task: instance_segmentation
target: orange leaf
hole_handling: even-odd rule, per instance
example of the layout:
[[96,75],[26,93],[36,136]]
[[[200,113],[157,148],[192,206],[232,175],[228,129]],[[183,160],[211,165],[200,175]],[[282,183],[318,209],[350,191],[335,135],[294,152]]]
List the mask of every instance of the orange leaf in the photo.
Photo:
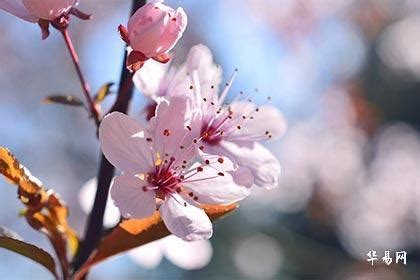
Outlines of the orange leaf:
[[61,263],[64,273],[67,274],[68,265],[67,254],[67,245],[70,249],[73,256],[77,250],[78,240],[76,234],[67,223],[68,209],[64,202],[60,199],[59,195],[52,190],[46,190],[43,186],[40,180],[30,174],[30,173],[6,148],[0,147],[0,173],[4,175],[8,181],[18,187],[18,196],[21,201],[27,208],[24,212],[24,216],[31,227],[45,234],[50,240],[54,248]]
[[[103,238],[98,247],[92,254],[88,260],[79,270],[75,275],[75,279],[82,279],[91,267],[107,258],[162,238],[170,234],[163,222],[157,210],[152,216],[144,219],[132,219],[124,221],[109,234]],[[224,206],[220,205],[204,206],[203,208],[211,220],[214,221],[224,216],[237,209],[238,205],[236,203]]]

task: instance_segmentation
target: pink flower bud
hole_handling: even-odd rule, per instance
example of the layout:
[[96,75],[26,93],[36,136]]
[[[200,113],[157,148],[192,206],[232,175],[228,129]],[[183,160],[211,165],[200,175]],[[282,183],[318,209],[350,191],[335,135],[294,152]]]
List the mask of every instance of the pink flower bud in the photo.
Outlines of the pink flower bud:
[[68,13],[73,6],[77,5],[78,0],[22,0],[24,5],[30,14],[41,19],[53,21],[54,20],[63,14]]
[[163,1],[153,1],[155,2],[149,3],[137,10],[135,14],[130,19],[128,23],[127,38],[122,38],[127,41],[134,51],[140,52],[148,58],[154,58],[165,63],[165,54],[171,50],[182,35],[187,25],[187,17],[182,7],[175,10],[161,3]]

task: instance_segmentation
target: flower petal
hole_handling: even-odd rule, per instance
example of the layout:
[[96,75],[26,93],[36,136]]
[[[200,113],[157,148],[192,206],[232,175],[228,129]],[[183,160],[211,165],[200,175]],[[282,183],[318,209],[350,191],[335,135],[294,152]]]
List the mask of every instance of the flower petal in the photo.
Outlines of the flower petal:
[[35,22],[39,19],[33,15],[26,9],[21,0],[0,0],[0,9],[5,10],[5,11],[14,15],[24,20],[31,22]]
[[[253,182],[253,177],[249,170],[245,168],[241,168],[237,170],[233,170],[233,164],[227,157],[218,157],[223,160],[223,164],[217,162],[217,156],[213,156],[213,160],[209,161],[216,161],[216,163],[202,166],[199,164],[192,165],[192,169],[200,167],[201,172],[198,172],[193,176],[182,183],[185,188],[191,197],[194,197],[197,202],[205,204],[226,204],[235,202],[243,199],[250,194],[250,188]],[[229,169],[225,167],[229,165]]]
[[143,267],[150,269],[156,268],[160,264],[163,257],[163,239],[161,239],[141,246],[128,252],[128,255],[134,262]]
[[168,159],[172,156],[175,160],[174,165],[184,160],[189,161],[196,153],[196,149],[190,148],[193,143],[193,139],[199,137],[194,132],[187,129],[186,117],[187,103],[187,98],[175,96],[169,99],[169,101],[161,101],[158,105],[156,111],[156,116],[149,121],[150,132],[154,137],[154,146],[155,150],[162,155],[167,155]]
[[163,249],[164,254],[167,259],[177,266],[185,270],[200,269],[204,267],[209,263],[211,259],[213,254],[213,250],[211,244],[209,240],[201,240],[189,242],[183,240],[172,235],[162,239],[162,241],[164,246]]
[[[286,130],[287,126],[285,119],[281,113],[276,107],[268,105],[258,107],[254,104],[249,102],[239,101],[231,104],[231,109],[233,112],[235,119],[233,120],[235,123],[233,132],[227,135],[226,139],[234,141],[257,141],[277,138],[283,135]],[[241,129],[236,129],[238,125]]]
[[22,0],[23,4],[30,13],[35,16],[42,19],[49,20],[54,20],[61,15],[68,12],[73,6],[77,4],[78,0],[41,0],[43,1],[37,0]]
[[114,203],[118,208],[124,218],[143,218],[151,216],[156,209],[156,196],[154,190],[146,190],[142,188],[149,185],[147,183],[134,176],[123,175],[121,176],[116,176],[113,180],[111,187],[111,197]]
[[99,138],[102,150],[105,156],[113,165],[127,174],[133,174],[146,173],[154,166],[154,162],[152,158],[151,145],[148,141],[149,136],[143,129],[139,122],[119,112],[114,112],[104,117],[99,128]]
[[156,49],[156,53],[158,54],[162,53],[166,53],[170,51],[181,37],[186,28],[187,24],[187,16],[182,8],[179,7],[169,21],[164,32],[163,32]]
[[165,224],[169,231],[178,237],[187,241],[192,241],[196,240],[209,239],[213,233],[211,221],[203,210],[186,202],[180,195],[174,193],[166,199],[159,209],[160,213]]
[[252,173],[254,177],[254,185],[270,189],[277,187],[281,171],[280,164],[277,159],[269,150],[259,143],[245,142],[239,142],[235,143],[226,141],[222,141],[216,149],[218,153],[224,154],[230,158],[240,166],[248,168]]
[[144,95],[153,99],[164,94],[165,90],[164,90],[166,78],[166,74],[169,64],[163,64],[158,62],[154,60],[149,60],[144,63],[142,70],[135,73],[133,77],[133,81],[137,89]]
[[[82,187],[79,191],[78,197],[79,203],[82,209],[86,213],[90,213],[93,206],[96,191],[97,187],[97,181],[96,176],[87,181]],[[120,213],[117,207],[113,204],[111,200],[109,199],[106,204],[104,219],[104,225],[108,227],[112,227],[116,225],[120,220]]]

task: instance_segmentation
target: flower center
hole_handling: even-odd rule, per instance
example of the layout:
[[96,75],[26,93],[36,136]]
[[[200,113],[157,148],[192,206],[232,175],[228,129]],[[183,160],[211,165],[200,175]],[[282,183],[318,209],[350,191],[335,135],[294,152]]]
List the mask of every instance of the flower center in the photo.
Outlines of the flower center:
[[203,141],[210,145],[217,145],[222,139],[223,131],[219,130],[219,128],[213,125],[212,125],[207,124],[202,127],[201,132],[202,141]]
[[176,192],[180,193],[182,190],[182,188],[180,184],[180,180],[178,178],[174,173],[172,170],[159,170],[158,172],[150,173],[147,180],[151,185],[155,186],[155,192],[157,197],[161,199],[165,199],[166,196]]

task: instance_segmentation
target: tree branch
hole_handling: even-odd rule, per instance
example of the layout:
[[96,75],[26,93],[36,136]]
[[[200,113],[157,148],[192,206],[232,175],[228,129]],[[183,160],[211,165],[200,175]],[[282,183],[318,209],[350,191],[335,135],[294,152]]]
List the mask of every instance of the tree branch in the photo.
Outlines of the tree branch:
[[99,113],[95,106],[95,105],[90,95],[90,89],[89,85],[86,81],[82,72],[81,69],[78,56],[76,52],[69,34],[67,28],[62,28],[64,29],[59,29],[62,35],[71,56],[73,62],[80,82],[83,90],[84,95],[88,104],[88,107],[91,115],[95,121],[95,125],[99,126]]
[[[83,242],[73,264],[73,271],[75,271],[85,262],[96,247],[102,236],[103,232],[103,219],[111,181],[114,175],[114,168],[102,153],[98,176],[98,181],[97,190],[94,203],[93,208],[89,216],[85,237]],[[125,63],[127,56],[127,51],[125,51],[117,99],[110,112],[118,111],[126,114],[133,94],[132,74],[127,69]],[[146,0],[133,0],[132,3],[131,15],[133,15],[136,10],[146,4]]]

